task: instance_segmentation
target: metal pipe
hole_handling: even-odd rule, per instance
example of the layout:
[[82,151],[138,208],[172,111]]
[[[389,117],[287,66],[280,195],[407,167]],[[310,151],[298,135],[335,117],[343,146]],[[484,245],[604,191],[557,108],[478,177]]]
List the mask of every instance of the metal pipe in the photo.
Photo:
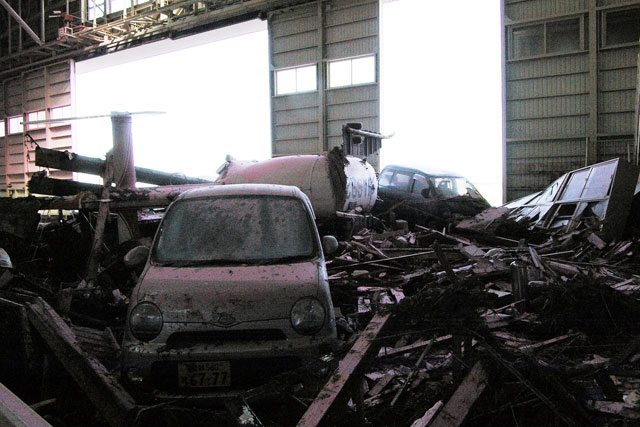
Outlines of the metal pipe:
[[[101,176],[104,174],[106,160],[84,156],[69,152],[62,152],[55,150],[40,147],[36,147],[36,157],[35,162],[37,166],[62,170],[72,172],[78,172]],[[170,173],[142,167],[136,167],[135,171],[137,182],[159,185],[198,184],[202,184],[211,183],[212,181],[200,178],[186,176],[183,174]]]
[[[9,4],[6,0],[0,0],[0,3],[9,13],[20,25],[39,46],[43,45],[43,43],[29,26],[13,8]],[[21,33],[20,33],[19,40],[20,50],[21,48]],[[19,4],[19,11],[21,8],[21,1]]]
[[112,112],[111,115],[113,139],[113,181],[118,188],[135,188],[136,178],[134,163],[131,129],[131,117],[128,113]]
[[45,40],[45,1],[41,0],[41,40],[44,44]]

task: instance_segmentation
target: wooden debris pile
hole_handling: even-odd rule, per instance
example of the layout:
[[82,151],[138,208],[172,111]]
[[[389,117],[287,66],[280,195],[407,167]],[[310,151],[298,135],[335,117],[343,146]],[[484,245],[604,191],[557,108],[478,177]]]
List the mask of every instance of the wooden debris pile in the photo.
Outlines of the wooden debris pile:
[[[637,425],[640,421],[640,240],[607,241],[587,226],[571,233],[529,234],[497,214],[472,231],[463,227],[452,232],[416,226],[412,231],[400,220],[396,229],[364,229],[340,242],[339,252],[326,261],[340,340],[329,364],[312,369],[313,375],[301,370],[288,372],[241,396],[204,405],[180,400],[155,404],[136,402],[118,383],[118,355],[127,298],[134,276],[119,265],[124,249],[106,255],[96,285],[77,280],[66,281],[27,262],[28,268],[0,268],[0,321],[1,381],[56,425],[281,425],[348,425],[353,424],[406,426],[505,425]],[[74,412],[71,408],[79,402],[94,411]],[[51,246],[46,244],[33,253],[50,254]]]
[[[361,329],[374,312],[393,313],[377,340],[380,351],[357,380],[364,390],[360,415],[374,425],[539,425],[556,424],[579,425],[633,425],[640,417],[640,308],[639,241],[606,242],[590,229],[549,236],[538,245],[499,236],[504,245],[489,245],[485,242],[497,243],[496,235],[457,235],[419,227],[411,233],[404,229],[379,233],[364,230],[341,244],[343,251],[328,264],[332,289],[341,309],[343,333]],[[352,397],[354,417],[358,405]]]

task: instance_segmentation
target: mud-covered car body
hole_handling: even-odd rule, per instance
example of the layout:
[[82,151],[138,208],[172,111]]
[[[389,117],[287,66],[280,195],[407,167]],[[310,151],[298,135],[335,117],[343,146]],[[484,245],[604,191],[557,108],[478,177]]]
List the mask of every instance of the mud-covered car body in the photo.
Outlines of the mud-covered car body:
[[336,336],[335,321],[322,248],[309,199],[297,187],[263,184],[243,184],[213,186],[184,192],[169,207],[156,235],[144,270],[132,294],[122,349],[123,378],[128,385],[143,391],[194,393],[205,391],[227,391],[254,385],[267,375],[319,356]]
[[473,216],[491,206],[466,178],[451,172],[395,165],[389,165],[382,170],[378,179],[378,198],[373,211],[376,215],[385,215],[393,211],[396,218],[408,220],[410,224],[446,223],[458,216]]

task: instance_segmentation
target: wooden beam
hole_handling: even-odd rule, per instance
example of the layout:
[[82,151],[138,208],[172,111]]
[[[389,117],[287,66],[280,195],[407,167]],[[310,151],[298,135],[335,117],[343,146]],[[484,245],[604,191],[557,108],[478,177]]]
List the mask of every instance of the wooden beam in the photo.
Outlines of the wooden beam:
[[114,427],[126,426],[130,424],[132,412],[136,407],[134,399],[124,390],[120,384],[111,377],[106,369],[102,364],[88,356],[80,347],[72,330],[44,300],[37,298],[34,303],[26,303],[29,320],[67,371],[72,377],[108,423]]
[[430,427],[456,427],[462,424],[470,409],[475,402],[480,396],[488,384],[488,375],[480,361],[475,364],[471,370],[434,420]]
[[2,384],[0,382],[0,425],[4,426],[23,427],[52,427],[49,423],[41,417],[37,413]]
[[383,348],[382,352],[378,356],[378,358],[381,358],[408,352],[416,350],[427,346],[433,343],[438,343],[447,341],[451,339],[453,335],[446,335],[444,336],[438,337],[432,340],[420,341],[414,343],[409,345],[390,349],[385,351]]
[[366,328],[361,334],[345,357],[340,362],[336,371],[309,407],[297,425],[299,427],[316,426],[320,423],[339,396],[346,388],[352,374],[358,369],[369,354],[374,352],[377,348],[373,343],[383,328],[390,317],[390,313],[386,314],[376,314],[369,323]]

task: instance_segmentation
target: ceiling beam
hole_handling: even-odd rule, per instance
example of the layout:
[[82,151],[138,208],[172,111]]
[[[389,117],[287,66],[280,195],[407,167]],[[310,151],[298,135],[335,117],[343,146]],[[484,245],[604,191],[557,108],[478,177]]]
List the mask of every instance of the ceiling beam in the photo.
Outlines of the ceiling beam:
[[0,0],[0,4],[2,4],[9,13],[20,25],[35,42],[39,45],[43,45],[43,42],[29,26],[21,17],[10,5],[6,0]]

